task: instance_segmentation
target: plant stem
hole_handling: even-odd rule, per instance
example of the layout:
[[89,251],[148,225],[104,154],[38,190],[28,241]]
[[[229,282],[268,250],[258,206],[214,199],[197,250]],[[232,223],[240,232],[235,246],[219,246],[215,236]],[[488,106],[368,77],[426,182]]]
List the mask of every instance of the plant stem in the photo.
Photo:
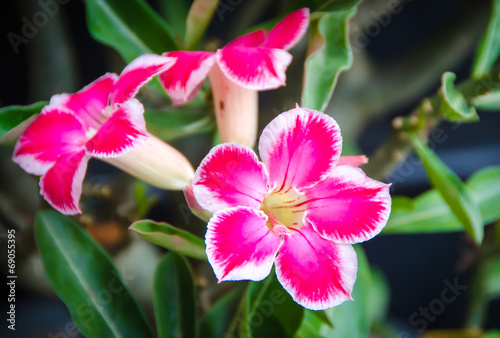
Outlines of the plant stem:
[[[412,148],[408,136],[408,132],[415,132],[422,140],[427,141],[431,132],[443,119],[441,112],[441,104],[443,99],[439,89],[437,94],[430,98],[425,98],[413,112],[407,117],[398,117],[393,120],[393,132],[389,139],[383,144],[378,149],[364,168],[367,175],[376,179],[382,179],[387,178],[397,164],[405,160],[408,156]],[[476,96],[484,94],[500,87],[500,65],[496,65],[489,73],[478,79],[470,79],[458,87],[459,91],[463,94],[467,101],[469,101]]]

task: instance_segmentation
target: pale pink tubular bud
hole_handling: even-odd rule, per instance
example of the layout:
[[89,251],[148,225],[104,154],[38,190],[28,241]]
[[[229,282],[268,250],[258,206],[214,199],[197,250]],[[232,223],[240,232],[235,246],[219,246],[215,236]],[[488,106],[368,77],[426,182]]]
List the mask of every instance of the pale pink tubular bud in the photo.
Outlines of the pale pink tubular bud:
[[209,73],[209,77],[212,89],[214,100],[216,118],[218,129],[222,142],[232,142],[241,144],[249,147],[253,147],[256,141],[258,121],[258,92],[255,90],[243,88],[226,77],[222,72],[216,63]]
[[135,177],[159,188],[170,190],[181,190],[185,187],[190,184],[194,176],[194,171],[191,165],[184,155],[171,146],[154,136],[150,135],[141,145],[126,153],[118,157],[112,158],[100,158],[104,161],[113,165]]
[[359,167],[360,165],[367,164],[368,162],[368,158],[364,155],[359,155],[357,156],[341,156],[338,161],[337,166],[344,165],[350,165],[355,167]]
[[204,221],[208,222],[212,216],[212,213],[202,208],[197,201],[194,195],[193,191],[193,187],[190,185],[185,187],[183,191],[184,193],[185,198],[192,213],[199,218]]

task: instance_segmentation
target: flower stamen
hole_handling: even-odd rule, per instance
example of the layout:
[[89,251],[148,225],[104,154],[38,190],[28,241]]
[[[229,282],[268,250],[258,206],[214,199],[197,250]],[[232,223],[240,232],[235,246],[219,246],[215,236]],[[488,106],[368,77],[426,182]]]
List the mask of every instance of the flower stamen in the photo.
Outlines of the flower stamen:
[[302,227],[304,212],[308,209],[304,207],[306,200],[305,196],[294,189],[290,189],[286,192],[280,191],[274,191],[265,197],[260,209],[264,211],[269,218],[267,224],[271,232],[279,224],[280,224],[288,228],[293,228],[297,229]]

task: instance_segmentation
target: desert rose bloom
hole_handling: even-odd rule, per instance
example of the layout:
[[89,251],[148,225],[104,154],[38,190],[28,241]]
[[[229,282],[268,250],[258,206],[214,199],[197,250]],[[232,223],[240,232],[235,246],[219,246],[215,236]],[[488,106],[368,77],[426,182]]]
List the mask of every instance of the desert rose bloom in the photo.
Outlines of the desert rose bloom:
[[332,118],[320,112],[297,107],[278,116],[264,130],[260,138],[259,149],[262,163],[250,148],[236,144],[222,144],[212,149],[197,170],[192,184],[194,195],[200,206],[214,214],[208,224],[206,236],[206,250],[209,261],[219,281],[242,280],[260,281],[269,274],[274,262],[278,279],[297,303],[309,309],[319,310],[334,306],[350,299],[357,273],[357,257],[351,244],[365,241],[377,235],[385,225],[389,217],[391,201],[388,185],[367,177],[362,170],[351,165],[357,165],[367,162],[365,157],[340,157],[342,142],[339,126]]
[[162,55],[177,57],[178,61],[172,68],[160,75],[159,79],[175,105],[187,103],[195,97],[208,74],[214,98],[217,122],[221,140],[225,142],[235,142],[252,147],[256,141],[258,113],[258,91],[274,89],[285,85],[286,76],[285,72],[293,57],[287,51],[295,45],[307,31],[309,23],[309,9],[303,8],[288,15],[282,20],[269,32],[261,29],[238,38],[215,52],[195,52],[185,51],[169,52]]
[[176,58],[154,55],[142,55],[130,63],[119,76],[113,73],[108,73],[93,82],[75,94],[62,94],[53,96],[50,102],[20,137],[14,149],[13,160],[29,173],[42,176],[40,182],[41,193],[54,208],[65,214],[75,214],[81,212],[78,206],[88,160],[92,157],[101,158],[149,182],[166,188],[181,189],[190,182],[194,171],[184,156],[163,142],[149,135],[146,130],[142,104],[133,98],[141,86],[154,76],[172,66]]

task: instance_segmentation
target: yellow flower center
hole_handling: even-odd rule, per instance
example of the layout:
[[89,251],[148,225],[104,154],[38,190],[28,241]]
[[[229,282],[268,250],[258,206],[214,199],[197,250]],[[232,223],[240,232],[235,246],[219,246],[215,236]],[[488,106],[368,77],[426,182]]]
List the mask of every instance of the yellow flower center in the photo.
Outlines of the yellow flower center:
[[292,187],[286,191],[275,191],[266,196],[261,206],[261,209],[269,218],[267,225],[272,232],[275,226],[280,224],[288,228],[300,228],[303,224],[303,218],[307,205],[305,196],[294,189]]

